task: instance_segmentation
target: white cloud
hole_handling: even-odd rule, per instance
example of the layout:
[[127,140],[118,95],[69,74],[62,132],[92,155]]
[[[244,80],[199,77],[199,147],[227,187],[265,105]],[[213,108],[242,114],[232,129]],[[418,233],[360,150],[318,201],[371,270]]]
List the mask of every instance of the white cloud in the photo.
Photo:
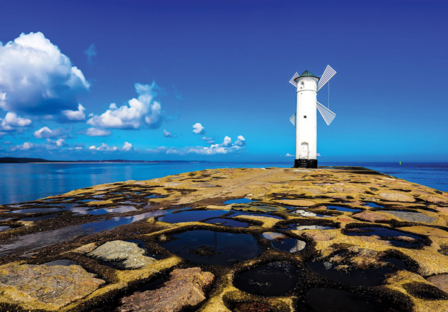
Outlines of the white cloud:
[[241,146],[245,146],[246,145],[245,138],[243,136],[239,135],[237,138],[237,142],[236,140],[235,145]]
[[224,147],[228,147],[232,146],[231,140],[232,141],[230,137],[226,136],[225,137],[223,143],[222,143],[218,146]]
[[24,127],[29,125],[33,122],[30,119],[18,117],[16,113],[10,112],[8,112],[5,117],[4,120],[8,125],[16,127]]
[[212,137],[209,137],[209,138],[205,136],[200,139],[206,141],[207,141],[208,144],[214,144],[214,141]]
[[35,138],[48,138],[61,137],[65,137],[70,130],[66,130],[62,128],[57,128],[53,130],[52,130],[46,126],[40,129],[35,131],[33,135],[34,135]]
[[163,135],[166,137],[171,138],[176,138],[177,136],[172,134],[172,133],[169,132],[164,129],[163,131]]
[[0,106],[3,110],[17,113],[42,115],[57,114],[64,110],[76,109],[77,105],[76,97],[81,93],[87,91],[90,87],[83,74],[78,68],[73,66],[69,58],[65,55],[41,33],[21,34],[18,38],[5,44],[0,44]]
[[292,157],[295,156],[288,153],[287,152],[285,156],[288,157]]
[[86,119],[85,110],[85,108],[80,104],[78,104],[78,110],[63,110],[62,113],[68,120],[73,121],[81,121]]
[[111,135],[112,132],[108,130],[100,129],[93,127],[89,128],[84,132],[80,132],[88,136],[100,136],[102,137]]
[[30,142],[24,142],[22,145],[18,145],[14,147],[11,148],[12,151],[19,150],[24,150],[22,151],[30,150],[36,147],[36,145]]
[[23,130],[23,128],[31,124],[32,122],[30,119],[19,117],[16,113],[8,112],[4,118],[4,119],[0,118],[0,129],[1,135],[4,135],[8,133],[4,132],[5,131],[10,132],[19,131]]
[[320,153],[317,153],[316,156],[319,157],[321,156]]
[[125,142],[123,147],[122,150],[124,151],[128,151],[133,150],[133,145],[131,143],[127,142]]
[[79,146],[74,148],[76,150],[81,150],[84,148]]
[[48,150],[52,150],[57,149],[61,147],[66,147],[70,145],[64,141],[66,140],[62,138],[61,138],[57,140],[52,140],[47,138],[47,142],[46,149]]
[[123,151],[129,151],[134,150],[132,144],[126,141],[121,149],[119,149],[115,146],[110,146],[105,143],[102,143],[101,146],[96,147],[95,145],[90,146],[89,149],[89,150],[96,151],[102,151],[111,152],[120,150]]
[[205,132],[205,128],[199,123],[197,123],[192,126],[193,128],[193,133],[198,134],[204,134]]
[[115,103],[111,104],[106,112],[100,115],[94,115],[86,122],[95,127],[106,128],[129,129],[138,129],[143,126],[146,126],[150,128],[159,128],[163,120],[160,102],[154,101],[156,86],[154,82],[152,85],[144,85],[137,83],[135,85],[136,91],[139,95],[138,99],[134,98],[128,101],[128,105],[124,105],[118,108]]
[[223,143],[219,144],[212,144],[208,147],[195,146],[195,147],[171,148],[162,147],[160,148],[149,150],[151,152],[155,153],[160,152],[164,152],[167,154],[173,154],[182,155],[187,154],[210,155],[223,154],[227,154],[239,151],[245,148],[243,146],[237,145],[231,143],[231,138],[227,136],[224,139]]
[[114,146],[115,147],[111,147],[104,143],[103,142],[101,146],[97,147],[94,145],[89,147],[90,150],[105,151],[114,151],[118,150],[118,148]]

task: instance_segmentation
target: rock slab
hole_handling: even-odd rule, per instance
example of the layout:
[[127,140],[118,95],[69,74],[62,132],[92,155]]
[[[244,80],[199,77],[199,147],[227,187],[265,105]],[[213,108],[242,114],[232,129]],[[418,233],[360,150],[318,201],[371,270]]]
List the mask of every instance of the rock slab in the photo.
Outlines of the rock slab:
[[105,261],[117,262],[121,261],[120,266],[126,269],[138,269],[150,264],[157,260],[150,257],[144,256],[146,250],[139,248],[137,244],[130,242],[122,241],[118,240],[108,242],[100,246],[91,252],[87,254],[88,256]]
[[145,311],[160,312],[177,312],[189,307],[194,307],[206,299],[204,291],[213,283],[214,275],[209,272],[202,272],[201,269],[197,268],[179,269],[175,269],[170,275],[169,281],[165,282],[164,286],[158,289],[141,292],[137,292],[120,300],[122,305],[117,310],[121,312],[141,312]]
[[95,274],[89,273],[78,265],[63,266],[59,265],[50,266],[44,265],[26,265],[9,264],[0,267],[0,292],[16,302],[27,297],[49,305],[54,308],[60,308],[74,301],[82,298],[88,295],[105,283],[105,281],[95,278]]

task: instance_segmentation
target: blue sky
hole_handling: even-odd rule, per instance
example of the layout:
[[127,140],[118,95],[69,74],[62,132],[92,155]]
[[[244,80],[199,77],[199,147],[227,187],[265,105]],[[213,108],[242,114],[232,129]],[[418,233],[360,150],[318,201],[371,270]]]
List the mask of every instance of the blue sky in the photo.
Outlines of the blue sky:
[[[318,161],[448,161],[448,108],[446,95],[448,4],[443,1],[188,1],[14,1],[1,2],[0,38],[0,156],[43,157],[49,159],[191,159],[217,161],[292,161],[295,148],[295,131],[288,119],[295,111],[295,90],[288,82],[294,73],[308,70],[320,76],[328,63],[339,73],[331,80],[330,108],[338,115],[330,126],[318,119]],[[328,90],[325,86],[317,98],[324,105],[328,105]]]

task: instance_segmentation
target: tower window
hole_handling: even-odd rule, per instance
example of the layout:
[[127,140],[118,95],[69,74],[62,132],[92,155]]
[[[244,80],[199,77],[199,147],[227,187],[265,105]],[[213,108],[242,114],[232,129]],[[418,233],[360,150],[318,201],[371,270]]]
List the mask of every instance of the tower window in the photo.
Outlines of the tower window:
[[305,116],[304,114],[304,118],[307,118],[306,114]]

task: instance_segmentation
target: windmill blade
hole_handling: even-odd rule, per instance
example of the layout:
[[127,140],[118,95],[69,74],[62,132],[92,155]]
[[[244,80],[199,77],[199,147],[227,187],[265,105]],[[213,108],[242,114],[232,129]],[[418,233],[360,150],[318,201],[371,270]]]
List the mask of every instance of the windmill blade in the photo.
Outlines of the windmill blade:
[[290,121],[293,125],[294,127],[296,124],[296,113],[294,113],[289,119]]
[[294,86],[297,87],[297,84],[294,80],[298,77],[299,77],[298,73],[296,72],[293,76],[289,82]]
[[319,91],[336,73],[336,71],[329,65],[328,64],[318,83],[318,86],[317,91]]
[[331,125],[330,124],[336,116],[336,114],[323,105],[317,101],[316,102],[316,106],[326,123],[327,125]]

